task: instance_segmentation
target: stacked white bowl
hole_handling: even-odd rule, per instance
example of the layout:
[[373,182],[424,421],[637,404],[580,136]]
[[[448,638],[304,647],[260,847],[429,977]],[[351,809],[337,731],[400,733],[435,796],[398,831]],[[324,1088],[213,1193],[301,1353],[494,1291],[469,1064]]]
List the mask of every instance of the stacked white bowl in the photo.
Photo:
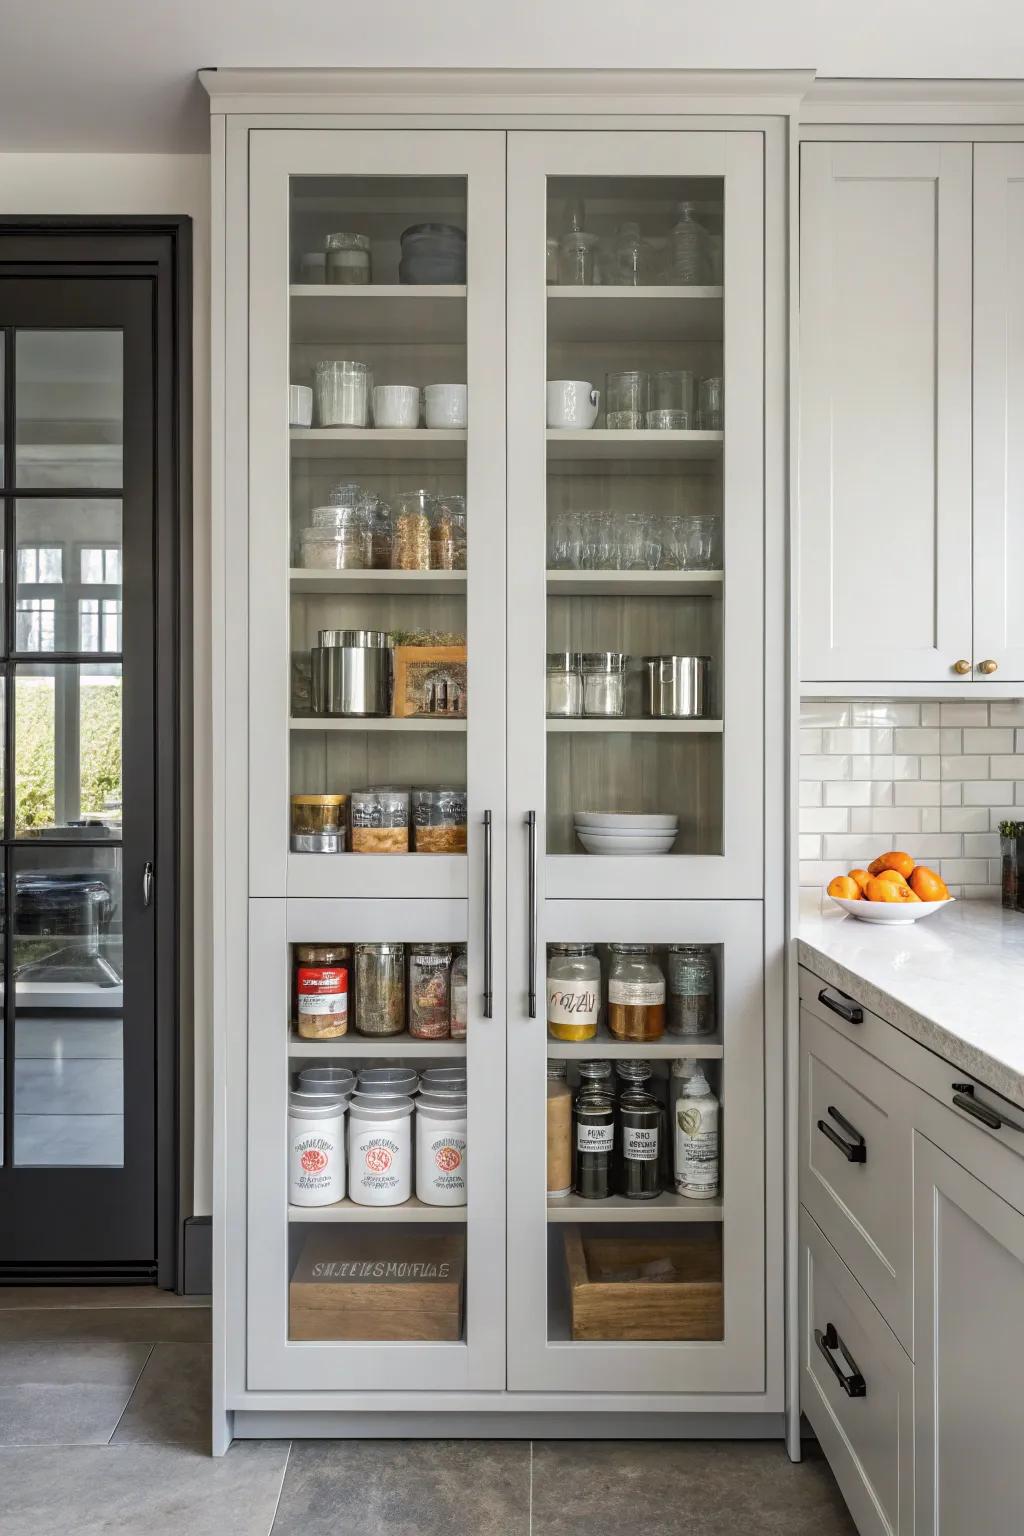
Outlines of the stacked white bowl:
[[574,822],[576,834],[588,853],[605,855],[668,854],[677,838],[678,820],[677,815],[574,812]]

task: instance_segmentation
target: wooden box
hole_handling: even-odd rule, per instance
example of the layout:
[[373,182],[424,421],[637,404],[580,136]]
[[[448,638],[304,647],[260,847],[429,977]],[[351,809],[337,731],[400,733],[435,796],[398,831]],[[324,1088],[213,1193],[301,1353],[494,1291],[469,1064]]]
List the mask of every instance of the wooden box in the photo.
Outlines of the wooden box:
[[399,645],[393,649],[393,716],[402,718],[439,715],[448,718],[466,718],[467,650],[466,646],[421,646]]
[[[721,1233],[719,1228],[659,1236],[608,1236],[568,1226],[564,1235],[570,1294],[572,1339],[581,1341],[722,1340],[724,1328]],[[653,1265],[652,1278],[614,1278]],[[658,1273],[671,1264],[663,1279]]]
[[294,1269],[289,1290],[289,1337],[293,1340],[416,1341],[457,1341],[461,1339],[465,1260],[465,1236],[462,1232],[437,1235],[353,1223],[313,1229],[307,1236]]

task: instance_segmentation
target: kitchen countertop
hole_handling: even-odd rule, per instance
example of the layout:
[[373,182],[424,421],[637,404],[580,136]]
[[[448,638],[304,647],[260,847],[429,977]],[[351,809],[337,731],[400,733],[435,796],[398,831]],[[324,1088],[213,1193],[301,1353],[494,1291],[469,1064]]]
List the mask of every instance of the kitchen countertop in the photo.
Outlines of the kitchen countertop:
[[801,892],[798,934],[798,959],[828,983],[853,994],[865,1006],[914,1039],[1014,1103],[1024,1107],[1024,913],[1005,912],[997,902],[965,900],[915,924],[886,926],[867,924],[847,915],[821,892]]

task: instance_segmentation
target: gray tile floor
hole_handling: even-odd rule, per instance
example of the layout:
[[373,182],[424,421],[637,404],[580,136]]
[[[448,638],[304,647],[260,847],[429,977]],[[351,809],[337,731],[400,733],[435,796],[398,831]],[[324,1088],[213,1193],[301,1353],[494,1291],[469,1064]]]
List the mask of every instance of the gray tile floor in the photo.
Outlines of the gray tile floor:
[[74,1532],[77,1536],[376,1536],[620,1536],[623,1530],[665,1536],[856,1536],[831,1474],[813,1446],[801,1466],[791,1466],[779,1442],[238,1441],[221,1460],[208,1456],[210,1379],[209,1316],[206,1308],[152,1291],[29,1292],[0,1289],[0,1528],[5,1536],[37,1536],[45,1530]]

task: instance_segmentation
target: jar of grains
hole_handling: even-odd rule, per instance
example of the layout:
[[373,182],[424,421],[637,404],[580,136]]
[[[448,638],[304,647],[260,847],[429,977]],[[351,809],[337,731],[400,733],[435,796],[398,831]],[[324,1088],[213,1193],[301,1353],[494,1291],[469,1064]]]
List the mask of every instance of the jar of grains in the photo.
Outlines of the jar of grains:
[[551,1037],[565,1041],[586,1041],[596,1037],[600,1014],[601,998],[601,980],[600,965],[593,944],[550,944],[548,954],[546,985],[548,1030]]
[[412,789],[411,794],[411,817],[414,852],[422,853],[466,853],[467,843],[466,790],[443,789]]
[[370,238],[366,235],[350,232],[339,232],[326,235],[325,274],[327,283],[351,285],[368,285],[371,280],[371,253]]
[[548,1061],[547,1066],[547,1197],[552,1198],[563,1198],[572,1193],[572,1116],[573,1096],[567,1082],[567,1067],[565,1061]]
[[389,504],[375,495],[371,495],[371,504],[367,511],[371,537],[371,550],[370,569],[389,569],[391,564],[392,536],[391,511]]
[[432,510],[430,536],[430,560],[432,569],[466,570],[466,529],[465,500],[461,495],[453,494],[437,498]]
[[450,1036],[450,993],[451,947],[445,944],[429,943],[409,945],[408,1008],[409,1032],[412,1037],[423,1039],[444,1039]]
[[665,1026],[665,977],[653,954],[653,946],[644,944],[612,944],[610,948],[610,963],[608,987],[608,1029],[614,1037],[621,1040],[653,1041],[662,1037]]
[[403,1032],[405,1024],[405,946],[401,943],[360,943],[355,946],[355,975],[356,991],[354,1021],[356,1032],[370,1036],[390,1036]]
[[457,946],[452,965],[450,989],[450,1034],[452,1039],[465,1039],[467,1034],[468,1014],[468,971],[466,946]]
[[336,1039],[345,1036],[348,1026],[348,1002],[351,949],[347,944],[326,945],[295,945],[294,950],[294,1015],[296,1030],[300,1038],[314,1040]]
[[427,490],[418,490],[399,493],[395,498],[392,513],[391,568],[405,570],[429,570],[431,566],[431,520],[434,498]]
[[714,1033],[716,1025],[715,973],[711,950],[705,945],[671,945],[668,952],[667,970],[668,974],[667,1027],[669,1033],[681,1036],[702,1036]]
[[625,689],[625,657],[623,653],[607,652],[595,652],[582,654],[583,692],[583,715],[589,717],[621,717],[624,713]]
[[409,793],[402,790],[383,788],[352,792],[350,799],[351,846],[352,852],[373,853],[403,853],[409,851]]

